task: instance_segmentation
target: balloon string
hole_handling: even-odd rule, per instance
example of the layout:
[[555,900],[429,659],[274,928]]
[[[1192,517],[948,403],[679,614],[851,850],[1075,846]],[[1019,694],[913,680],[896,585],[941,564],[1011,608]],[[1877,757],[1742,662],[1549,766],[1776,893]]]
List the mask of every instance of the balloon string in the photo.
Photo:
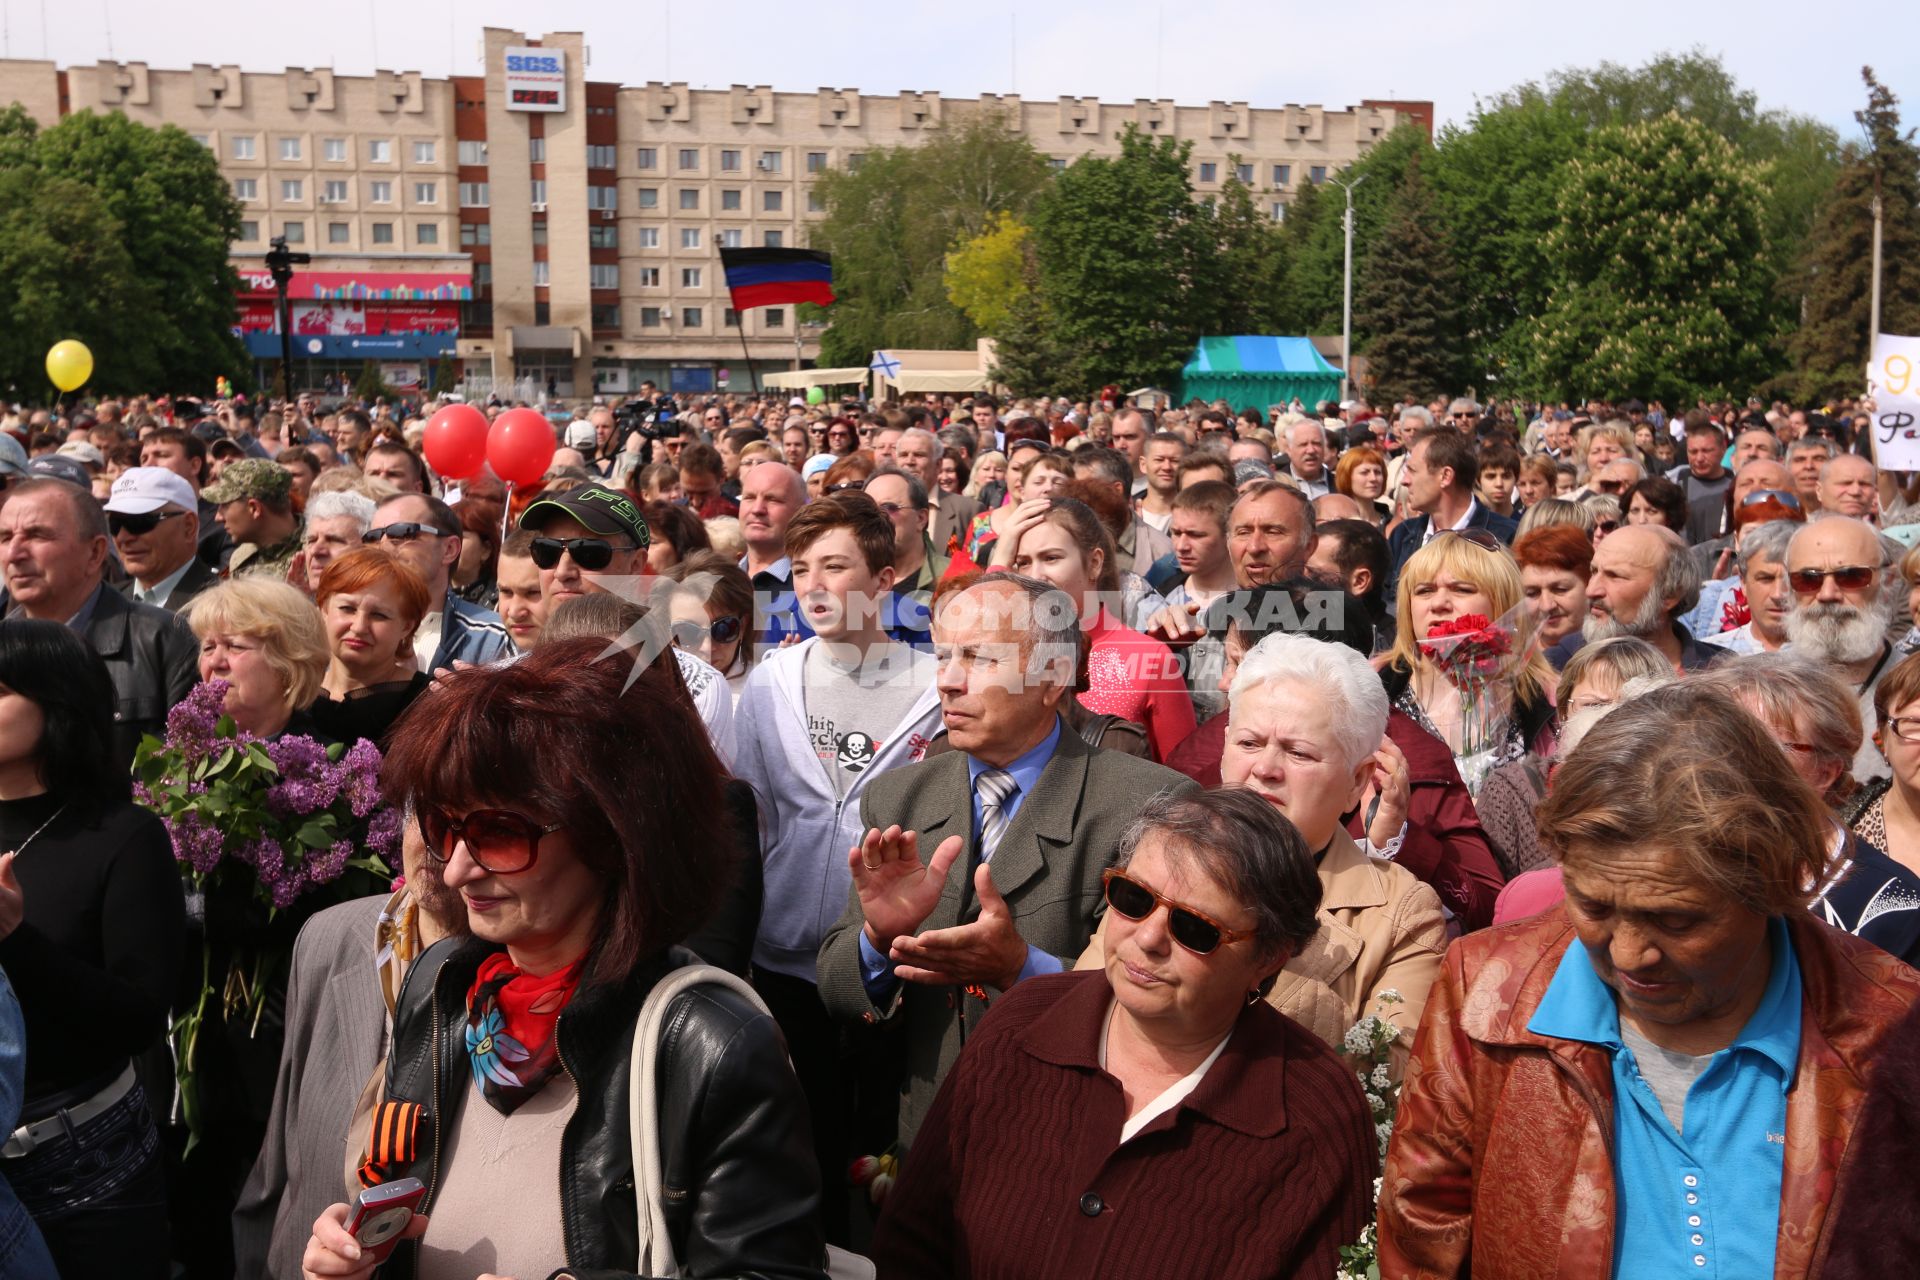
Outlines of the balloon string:
[[500,542],[503,547],[509,536],[513,498],[515,487],[514,482],[508,480],[507,485],[506,501],[503,511],[500,534]]

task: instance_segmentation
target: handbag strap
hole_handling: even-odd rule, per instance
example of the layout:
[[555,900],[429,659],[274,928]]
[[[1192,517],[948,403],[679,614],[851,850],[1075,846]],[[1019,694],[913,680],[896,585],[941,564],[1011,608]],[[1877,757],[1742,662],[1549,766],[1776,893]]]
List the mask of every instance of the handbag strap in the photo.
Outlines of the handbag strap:
[[762,1012],[768,1012],[764,1001],[750,985],[736,975],[713,966],[693,965],[674,970],[652,988],[636,1020],[629,1078],[629,1123],[635,1186],[638,1275],[666,1277],[679,1274],[665,1216],[659,1138],[657,1075],[661,1029],[672,1002],[695,985],[714,984],[733,990]]

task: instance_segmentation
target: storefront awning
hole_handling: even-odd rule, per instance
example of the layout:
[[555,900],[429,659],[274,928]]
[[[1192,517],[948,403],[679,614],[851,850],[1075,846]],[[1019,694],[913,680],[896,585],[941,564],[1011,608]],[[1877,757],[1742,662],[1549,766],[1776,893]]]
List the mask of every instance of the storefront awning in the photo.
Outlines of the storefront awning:
[[762,377],[762,384],[769,389],[804,389],[817,386],[859,385],[866,381],[870,372],[866,367],[846,367],[775,372]]
[[[469,270],[456,272],[410,272],[366,271],[360,272],[296,271],[289,283],[288,297],[295,300],[401,302],[456,302],[472,300],[472,282]],[[275,291],[270,273],[249,266],[240,270],[243,295],[272,296]]]
[[575,356],[581,355],[582,347],[579,331],[572,326],[513,326],[510,330],[512,351],[516,353],[524,351],[560,351]]

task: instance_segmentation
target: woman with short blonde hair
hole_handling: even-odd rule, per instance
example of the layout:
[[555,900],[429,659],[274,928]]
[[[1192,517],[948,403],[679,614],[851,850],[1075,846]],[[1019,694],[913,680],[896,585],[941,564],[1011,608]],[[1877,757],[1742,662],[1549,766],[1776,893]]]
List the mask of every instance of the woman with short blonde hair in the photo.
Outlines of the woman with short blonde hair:
[[224,707],[241,729],[267,739],[287,731],[290,720],[319,696],[331,656],[320,611],[300,590],[284,582],[263,577],[240,577],[222,583],[197,597],[185,610],[185,618],[200,643],[200,674],[202,681],[221,679],[229,684]]
[[1381,674],[1395,705],[1450,745],[1464,782],[1475,795],[1490,770],[1524,756],[1528,750],[1550,745],[1554,672],[1537,646],[1516,642],[1500,671],[1469,689],[1460,688],[1444,663],[1427,654],[1424,644],[1436,626],[1476,614],[1496,623],[1524,602],[1522,578],[1509,552],[1485,531],[1443,532],[1411,556],[1402,570],[1397,589],[1397,633]]

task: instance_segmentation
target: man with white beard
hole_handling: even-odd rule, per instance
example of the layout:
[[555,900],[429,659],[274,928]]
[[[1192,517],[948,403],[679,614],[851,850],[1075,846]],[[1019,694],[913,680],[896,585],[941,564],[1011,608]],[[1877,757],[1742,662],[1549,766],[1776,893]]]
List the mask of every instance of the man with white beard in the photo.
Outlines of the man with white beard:
[[1586,593],[1588,612],[1580,633],[1567,637],[1546,653],[1556,670],[1585,643],[1630,635],[1651,643],[1681,672],[1700,670],[1726,658],[1727,650],[1700,643],[1678,619],[1695,608],[1699,595],[1699,576],[1685,543],[1677,534],[1661,525],[1627,525],[1612,532],[1596,547]]
[[[1877,531],[1860,519],[1824,513],[1796,533],[1787,549],[1787,570],[1794,601],[1786,620],[1789,653],[1821,662],[1857,691],[1865,724],[1873,724],[1874,686],[1891,665],[1892,647],[1886,638],[1901,587],[1889,583],[1886,558]],[[1889,776],[1889,768],[1882,754],[1867,740],[1853,759],[1852,773],[1858,782]]]

